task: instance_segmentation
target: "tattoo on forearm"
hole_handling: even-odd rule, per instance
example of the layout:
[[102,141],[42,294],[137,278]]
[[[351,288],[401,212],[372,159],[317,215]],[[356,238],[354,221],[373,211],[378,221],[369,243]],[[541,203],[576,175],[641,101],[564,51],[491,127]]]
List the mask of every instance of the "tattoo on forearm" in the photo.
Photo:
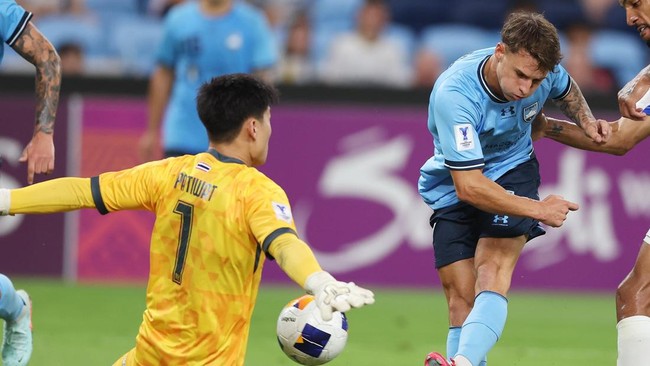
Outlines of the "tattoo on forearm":
[[546,130],[546,135],[550,137],[557,137],[561,135],[564,129],[561,125],[557,123],[553,123],[549,130],[547,132]]
[[38,131],[49,134],[53,134],[57,108],[59,99],[61,81],[60,60],[58,55],[47,39],[33,26],[29,22],[22,34],[18,38],[12,47],[24,58],[36,67],[36,75],[35,79],[37,104],[36,109],[36,115],[35,132]]
[[595,119],[579,87],[572,78],[571,80],[571,89],[568,95],[563,99],[557,102],[558,106],[566,116],[579,126],[582,126],[582,121]]

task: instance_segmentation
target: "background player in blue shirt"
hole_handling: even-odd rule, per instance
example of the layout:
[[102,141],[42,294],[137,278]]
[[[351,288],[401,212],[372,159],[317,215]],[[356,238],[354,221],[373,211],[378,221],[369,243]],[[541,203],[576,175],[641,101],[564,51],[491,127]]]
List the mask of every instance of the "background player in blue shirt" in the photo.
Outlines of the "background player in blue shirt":
[[507,316],[507,294],[516,262],[526,242],[544,233],[539,222],[555,227],[561,226],[570,211],[578,209],[578,205],[554,194],[539,201],[538,188],[540,183],[539,168],[532,146],[531,123],[540,116],[545,103],[549,98],[594,141],[601,142],[608,140],[610,127],[606,121],[594,118],[579,88],[560,64],[561,56],[557,29],[538,13],[517,12],[508,16],[501,33],[502,38],[495,48],[476,51],[459,59],[437,79],[430,97],[428,127],[434,138],[434,156],[423,165],[418,187],[423,199],[434,211],[431,219],[436,267],[448,301],[450,326],[447,343],[448,362],[441,354],[433,352],[427,356],[426,365],[480,366],[486,364],[486,355],[501,335]]
[[203,152],[208,141],[195,108],[195,98],[200,85],[216,76],[234,73],[253,73],[268,80],[270,76],[270,70],[278,60],[277,48],[265,17],[259,10],[243,2],[235,2],[231,0],[202,0],[195,2],[186,2],[171,9],[165,19],[163,40],[159,48],[156,68],[151,78],[149,90],[149,106],[148,127],[140,142],[141,157],[145,160],[154,160],[162,131],[162,146],[166,157]]
[[[27,182],[31,185],[35,173],[51,173],[54,168],[54,155],[53,132],[61,82],[60,59],[53,46],[30,22],[32,14],[26,11],[12,0],[0,0],[0,37],[26,60],[36,66],[36,122],[33,136],[20,157],[20,162],[27,162],[28,168]],[[24,290],[16,291],[11,281],[4,275],[0,274],[0,318],[5,320],[2,350],[2,365],[7,366],[26,365],[31,357],[32,349],[31,318],[31,300]],[[4,54],[4,48],[0,46],[0,63]]]

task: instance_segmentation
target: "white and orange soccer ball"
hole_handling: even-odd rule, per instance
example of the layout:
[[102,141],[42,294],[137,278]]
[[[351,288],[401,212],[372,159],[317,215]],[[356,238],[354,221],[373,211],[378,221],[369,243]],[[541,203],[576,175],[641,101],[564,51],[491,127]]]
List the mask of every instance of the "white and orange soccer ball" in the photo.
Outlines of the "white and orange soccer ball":
[[348,323],[345,314],[337,311],[333,313],[332,321],[324,321],[321,317],[313,296],[306,295],[291,301],[282,309],[277,322],[277,336],[281,348],[288,357],[300,364],[310,366],[323,364],[330,361],[339,355],[345,347],[348,336]]

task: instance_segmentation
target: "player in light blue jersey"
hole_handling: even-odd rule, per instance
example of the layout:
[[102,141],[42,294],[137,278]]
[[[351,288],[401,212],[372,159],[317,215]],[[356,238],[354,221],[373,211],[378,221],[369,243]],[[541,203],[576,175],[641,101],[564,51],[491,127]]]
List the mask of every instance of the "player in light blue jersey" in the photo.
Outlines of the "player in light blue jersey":
[[[33,135],[18,161],[27,162],[27,183],[32,184],[35,173],[51,173],[54,168],[54,155],[53,132],[61,82],[60,59],[53,46],[30,21],[32,14],[21,7],[13,0],[0,0],[0,37],[20,55],[36,67],[36,121]],[[31,316],[31,301],[27,293],[23,290],[16,291],[8,276],[0,274],[0,318],[5,319],[1,354],[3,366],[11,366],[26,365],[31,357],[32,349]],[[4,55],[4,48],[0,46],[0,63]]]
[[447,359],[438,352],[429,353],[424,365],[485,366],[488,352],[496,343],[504,328],[507,315],[507,294],[516,262],[526,242],[545,233],[539,222],[554,227],[560,227],[570,211],[578,209],[578,205],[553,194],[540,201],[538,191],[540,182],[539,167],[532,147],[531,124],[539,117],[546,101],[551,100],[594,141],[601,143],[608,140],[611,126],[605,121],[594,118],[579,88],[560,64],[561,56],[557,30],[540,13],[516,12],[509,15],[501,31],[501,41],[493,48],[476,51],[459,59],[437,79],[430,97],[428,127],[434,139],[434,155],[422,167],[418,187],[423,200],[435,211],[431,217],[435,263],[448,303],[450,325],[447,342]]
[[228,0],[201,0],[178,5],[171,9],[165,19],[163,40],[159,48],[157,59],[158,65],[151,78],[149,90],[149,106],[148,127],[140,142],[141,157],[146,160],[157,158],[156,153],[162,131],[162,146],[165,156],[174,156],[203,152],[208,141],[195,108],[195,98],[200,85],[216,76],[234,73],[253,73],[268,80],[271,74],[270,70],[278,60],[277,48],[271,31],[263,14],[255,8],[243,2]]

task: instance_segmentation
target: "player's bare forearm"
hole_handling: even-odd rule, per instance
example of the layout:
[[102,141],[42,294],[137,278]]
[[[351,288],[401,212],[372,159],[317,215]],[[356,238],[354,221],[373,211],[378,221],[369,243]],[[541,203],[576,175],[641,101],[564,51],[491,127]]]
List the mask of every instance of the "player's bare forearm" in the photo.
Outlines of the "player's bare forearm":
[[636,121],[625,118],[621,118],[610,123],[612,130],[611,138],[606,143],[597,143],[584,134],[581,128],[571,122],[547,117],[547,122],[544,132],[544,136],[569,146],[585,150],[601,152],[616,155],[623,155],[644,139],[650,136],[650,117],[646,117],[643,121]]
[[160,128],[165,108],[168,102],[172,89],[174,77],[174,70],[165,66],[159,65],[152,74],[149,85],[148,98],[148,106],[149,110],[148,123],[148,130],[152,132],[158,133]]
[[61,76],[60,59],[56,51],[50,42],[30,23],[28,23],[20,36],[13,45],[14,50],[20,54],[23,58],[33,64],[36,69],[36,97],[37,101],[36,110],[36,114],[35,133],[40,132],[51,135],[53,133],[56,113],[58,104],[61,84]]
[[571,89],[567,96],[561,100],[555,102],[562,112],[566,116],[577,125],[581,127],[584,122],[595,120],[594,116],[579,87],[575,81],[571,78]]

